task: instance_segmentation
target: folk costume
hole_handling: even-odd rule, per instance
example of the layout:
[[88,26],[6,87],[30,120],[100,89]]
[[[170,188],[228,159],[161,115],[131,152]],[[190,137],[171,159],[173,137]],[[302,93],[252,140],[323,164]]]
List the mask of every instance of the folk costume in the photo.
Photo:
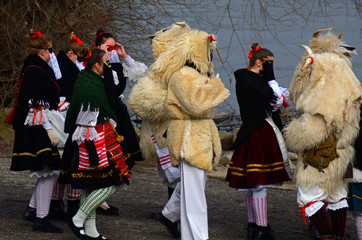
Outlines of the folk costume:
[[360,116],[360,103],[361,93],[359,83],[351,68],[351,63],[347,55],[349,50],[344,47],[340,38],[331,33],[320,36],[318,30],[309,43],[317,53],[308,47],[304,46],[307,51],[301,62],[296,69],[291,86],[293,99],[296,105],[296,109],[302,113],[301,117],[292,121],[285,129],[285,136],[288,149],[298,154],[298,160],[295,178],[298,189],[297,201],[304,216],[308,216],[317,229],[323,239],[331,235],[342,239],[344,235],[346,216],[346,211],[348,204],[346,200],[347,194],[347,183],[345,177],[348,166],[354,158],[353,144],[358,132]]
[[[164,102],[166,98],[167,90],[167,85],[160,77],[149,70],[146,76],[142,77],[132,89],[129,98],[129,105],[136,114],[142,117],[142,121],[140,131],[140,146],[142,150],[142,154],[145,159],[156,159],[159,175],[163,183],[168,189],[169,202],[165,206],[160,216],[161,223],[165,225],[173,236],[178,238],[181,234],[178,230],[177,223],[180,219],[180,171],[178,166],[172,166],[169,151],[167,145],[167,140],[165,135],[168,126],[171,120],[167,114],[164,106]],[[172,42],[186,32],[190,31],[190,27],[184,22],[176,22],[170,26],[160,30],[148,37],[152,40],[153,55],[156,60],[167,48]]]
[[[167,150],[167,141],[165,137],[165,133],[170,122],[170,119],[167,115],[164,107],[164,103],[167,92],[167,87],[164,81],[155,74],[149,69],[146,76],[142,77],[132,89],[130,94],[128,103],[131,108],[138,116],[142,117],[142,121],[140,131],[140,145],[144,159],[152,160],[156,159],[160,177],[164,185],[168,187],[169,197],[171,195],[178,181],[174,176],[177,175],[177,169],[170,164],[169,159],[166,164],[163,160],[163,156],[160,157],[154,144],[156,141],[158,150],[163,149]],[[190,27],[184,22],[176,22],[170,26],[160,30],[151,36],[149,36],[152,42],[153,55],[155,60],[162,54],[173,41],[186,32],[190,31]],[[162,161],[162,165],[160,164],[160,160]]]
[[[171,119],[167,132],[167,141],[173,166],[179,165],[181,178],[180,186],[180,205],[181,239],[208,239],[207,207],[205,195],[206,171],[211,171],[214,164],[218,162],[221,152],[221,146],[217,128],[213,120],[216,106],[226,99],[230,94],[219,78],[214,76],[211,58],[211,51],[216,48],[215,36],[196,30],[192,30],[178,37],[157,59],[150,69],[156,76],[160,78],[167,87],[167,93],[165,101],[166,113]],[[174,191],[170,201],[174,198],[178,191]]]
[[362,122],[361,118],[362,112],[360,108],[360,120],[359,127],[360,131],[358,136],[354,144],[355,154],[354,164],[353,171],[353,179],[352,183],[349,183],[348,198],[348,202],[349,208],[353,213],[355,221],[355,225],[358,239],[362,239],[362,136],[361,132],[362,128]]
[[272,234],[267,218],[267,187],[279,185],[290,179],[287,171],[289,170],[287,153],[282,135],[272,119],[272,113],[279,110],[283,103],[282,93],[284,89],[280,88],[275,79],[272,65],[267,62],[263,63],[263,72],[258,74],[247,69],[239,69],[234,73],[236,81],[236,93],[240,111],[240,115],[243,123],[238,133],[234,144],[235,148],[227,174],[226,179],[229,183],[230,187],[246,191],[246,204],[248,216],[248,237],[262,239],[266,237],[273,239]]
[[[60,128],[58,136],[62,136],[61,140],[57,147],[62,158],[65,143],[68,137],[68,134],[64,133],[64,124],[66,116],[67,111],[72,97],[73,87],[79,73],[84,67],[81,68],[68,57],[66,51],[60,50],[57,56],[57,59],[61,73],[62,77],[58,81],[60,88],[60,101],[58,107],[58,109],[62,115],[63,118],[59,119],[61,123],[61,130]],[[73,189],[70,184],[61,184],[57,181],[54,187],[50,209],[50,216],[55,219],[64,219],[67,217],[71,217],[75,214],[79,207],[80,189]],[[67,202],[67,213],[64,212],[64,205],[63,198],[66,198]]]
[[65,131],[70,134],[63,157],[68,163],[69,169],[61,172],[64,177],[69,176],[72,187],[81,189],[81,194],[80,207],[75,216],[67,222],[78,237],[83,237],[84,233],[81,229],[84,227],[85,234],[92,237],[96,237],[100,234],[96,231],[95,223],[96,209],[105,201],[114,194],[116,190],[115,186],[124,183],[129,183],[130,175],[119,141],[118,135],[114,129],[111,118],[113,117],[112,109],[108,99],[106,88],[103,78],[89,68],[86,68],[80,72],[74,86],[72,101],[69,107],[65,124]]
[[48,223],[46,217],[48,216],[50,203],[54,184],[59,174],[60,164],[60,157],[57,147],[53,146],[49,134],[53,132],[51,120],[51,112],[57,112],[57,108],[59,100],[59,87],[56,82],[54,73],[51,67],[40,56],[31,54],[25,59],[21,74],[17,99],[17,105],[15,109],[13,124],[13,128],[15,131],[15,136],[12,161],[10,169],[13,171],[19,171],[30,170],[30,176],[34,176],[38,177],[30,202],[23,216],[24,219],[32,221],[35,219],[33,227],[34,230],[41,229],[46,226],[51,227],[53,232],[62,232],[62,230]]

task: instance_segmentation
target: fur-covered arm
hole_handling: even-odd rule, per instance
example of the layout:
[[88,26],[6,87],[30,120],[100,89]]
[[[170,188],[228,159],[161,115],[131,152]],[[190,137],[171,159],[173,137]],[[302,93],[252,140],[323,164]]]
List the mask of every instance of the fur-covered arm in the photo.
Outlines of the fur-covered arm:
[[201,115],[214,108],[226,99],[230,94],[229,90],[225,88],[223,82],[218,78],[214,78],[210,79],[203,75],[199,73],[194,69],[189,67],[185,67],[179,72],[174,74],[171,79],[169,85],[169,89],[174,93],[178,100],[181,108],[189,114],[195,116]]
[[324,119],[321,115],[312,115],[305,113],[300,118],[292,120],[284,129],[284,135],[287,148],[291,151],[297,153],[305,151],[305,150],[313,148],[324,141],[328,136],[329,132],[327,128],[326,123]]
[[155,82],[149,75],[142,77],[132,89],[130,93],[129,98],[128,104],[133,111],[138,115],[143,118],[152,121],[162,121],[169,118],[165,112],[164,105],[164,101],[166,97],[167,91],[160,83]]

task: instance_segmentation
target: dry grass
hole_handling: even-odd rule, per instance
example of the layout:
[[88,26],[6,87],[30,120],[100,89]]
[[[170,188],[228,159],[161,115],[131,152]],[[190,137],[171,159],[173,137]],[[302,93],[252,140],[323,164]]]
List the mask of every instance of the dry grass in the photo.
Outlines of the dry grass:
[[6,118],[7,114],[10,110],[11,109],[5,109],[0,111],[0,156],[5,157],[10,157],[12,156],[12,152],[14,140],[14,130],[12,129],[12,125],[7,125],[9,124],[4,123],[4,119]]

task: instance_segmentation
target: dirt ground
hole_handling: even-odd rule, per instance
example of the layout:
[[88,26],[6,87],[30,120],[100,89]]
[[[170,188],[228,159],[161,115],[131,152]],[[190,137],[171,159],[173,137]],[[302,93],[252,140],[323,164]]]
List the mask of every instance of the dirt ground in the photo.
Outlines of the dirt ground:
[[[126,189],[121,189],[109,200],[111,204],[120,208],[120,216],[111,216],[97,215],[97,224],[99,232],[106,237],[114,240],[129,239],[141,240],[139,239],[161,240],[172,239],[166,228],[156,220],[149,218],[150,213],[161,211],[167,200],[167,188],[161,184],[155,164],[143,162],[138,162],[134,168],[131,183]],[[32,224],[20,218],[30,198],[35,179],[28,176],[28,172],[9,172],[10,158],[0,157],[0,240],[22,239],[31,240],[41,240],[45,239],[64,240],[76,239],[70,230],[64,222],[54,221],[54,224],[64,229],[64,233],[59,234],[41,233],[32,232]],[[227,182],[223,181],[225,174],[219,170],[217,174],[213,173],[208,177],[206,192],[208,205],[209,233],[210,239],[219,240],[225,240],[244,239],[247,219],[245,208],[244,194],[228,187]],[[280,188],[270,189],[268,193],[268,221],[276,233],[279,240],[303,240],[312,239],[308,226],[304,225],[300,212],[296,203],[296,194],[295,187],[291,182]],[[352,216],[349,211],[346,232],[346,240],[356,239]]]

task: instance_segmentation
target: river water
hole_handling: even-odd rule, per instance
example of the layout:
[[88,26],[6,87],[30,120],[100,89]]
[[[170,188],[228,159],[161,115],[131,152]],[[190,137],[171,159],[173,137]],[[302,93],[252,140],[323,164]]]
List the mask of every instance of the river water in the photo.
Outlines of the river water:
[[[246,67],[248,63],[247,55],[253,42],[259,42],[262,46],[271,50],[275,55],[274,66],[275,75],[280,86],[288,87],[292,78],[295,69],[305,51],[298,46],[302,44],[308,45],[314,31],[323,28],[333,27],[333,32],[338,35],[342,32],[345,43],[356,48],[362,55],[362,18],[356,8],[356,1],[362,13],[360,1],[346,0],[332,0],[328,1],[320,0],[289,1],[285,0],[220,0],[214,1],[201,1],[196,5],[187,5],[183,6],[169,5],[164,7],[171,13],[171,17],[164,21],[165,27],[176,21],[186,21],[190,26],[217,35],[218,47],[224,61],[222,65],[215,52],[214,56],[215,72],[219,73],[222,80],[232,93],[227,101],[233,109],[238,109],[235,93],[235,80],[233,74],[235,70]],[[353,59],[353,69],[357,77],[362,80],[362,56],[357,54]]]

